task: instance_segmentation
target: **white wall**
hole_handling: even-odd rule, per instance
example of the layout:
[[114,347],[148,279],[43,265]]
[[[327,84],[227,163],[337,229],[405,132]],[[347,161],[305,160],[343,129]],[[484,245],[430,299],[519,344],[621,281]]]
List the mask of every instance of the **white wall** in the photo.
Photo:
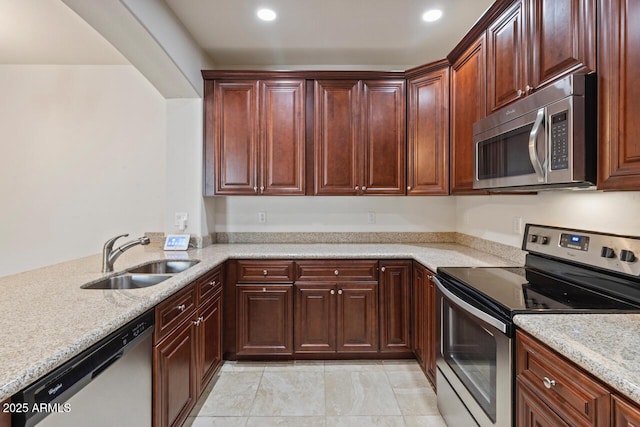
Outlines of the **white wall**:
[[0,69],[0,144],[2,148],[0,159],[0,198],[2,205],[0,216],[0,276],[101,252],[103,241],[114,235],[129,232],[134,238],[148,231],[162,231],[164,226],[163,213],[165,209],[166,103],[155,88],[132,66],[42,66],[2,65]]
[[523,223],[534,223],[630,235],[640,235],[640,192],[616,192],[610,193],[590,191],[550,191],[535,195],[461,196],[457,197],[456,219],[456,228],[459,232],[518,247],[521,245],[522,234],[512,232],[513,217],[522,217]]
[[[284,196],[268,197],[215,197],[215,232],[326,232],[401,231],[406,232],[451,231],[455,230],[455,197],[389,197],[385,196],[335,197],[288,197]],[[258,223],[258,214],[261,210],[267,213],[267,220],[265,224]],[[368,224],[367,212],[376,212],[376,224]]]

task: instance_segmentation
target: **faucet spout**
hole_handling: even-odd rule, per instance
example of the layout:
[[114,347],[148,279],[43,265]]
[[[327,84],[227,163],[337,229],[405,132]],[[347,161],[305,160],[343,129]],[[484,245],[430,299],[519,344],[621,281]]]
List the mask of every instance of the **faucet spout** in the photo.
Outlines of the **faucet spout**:
[[111,238],[105,242],[103,249],[103,258],[102,273],[113,272],[113,265],[119,256],[127,250],[138,245],[147,245],[150,243],[150,239],[146,236],[127,242],[114,250],[113,247],[115,241],[122,237],[127,237],[128,233]]

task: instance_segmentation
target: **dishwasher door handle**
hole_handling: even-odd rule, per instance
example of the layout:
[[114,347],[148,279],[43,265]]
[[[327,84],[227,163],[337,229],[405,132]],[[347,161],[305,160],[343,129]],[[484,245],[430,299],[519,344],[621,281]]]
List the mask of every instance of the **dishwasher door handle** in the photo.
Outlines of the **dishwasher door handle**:
[[91,378],[93,379],[97,377],[114,363],[120,359],[123,355],[125,351],[121,350],[110,358],[104,363],[102,365],[92,372]]

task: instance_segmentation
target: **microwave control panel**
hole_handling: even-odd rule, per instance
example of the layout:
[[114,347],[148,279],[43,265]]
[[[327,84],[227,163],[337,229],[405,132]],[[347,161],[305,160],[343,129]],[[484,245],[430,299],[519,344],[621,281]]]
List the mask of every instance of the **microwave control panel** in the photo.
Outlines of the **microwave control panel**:
[[551,131],[551,170],[557,170],[568,169],[569,165],[569,151],[568,124],[568,111],[564,111],[560,113],[552,115],[550,119]]

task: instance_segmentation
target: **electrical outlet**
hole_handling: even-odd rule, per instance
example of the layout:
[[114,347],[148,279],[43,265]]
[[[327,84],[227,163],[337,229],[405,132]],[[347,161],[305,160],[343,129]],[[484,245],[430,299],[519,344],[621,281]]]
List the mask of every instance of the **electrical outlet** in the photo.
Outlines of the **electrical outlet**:
[[176,212],[174,218],[174,226],[178,228],[180,231],[184,231],[187,228],[188,214],[187,212]]
[[374,212],[368,212],[367,216],[367,220],[368,224],[375,224],[376,222],[376,213]]
[[267,213],[264,211],[259,211],[258,214],[258,223],[266,223],[267,221]]
[[522,217],[513,217],[512,220],[512,232],[515,234],[521,234],[522,232],[523,225],[523,221]]

